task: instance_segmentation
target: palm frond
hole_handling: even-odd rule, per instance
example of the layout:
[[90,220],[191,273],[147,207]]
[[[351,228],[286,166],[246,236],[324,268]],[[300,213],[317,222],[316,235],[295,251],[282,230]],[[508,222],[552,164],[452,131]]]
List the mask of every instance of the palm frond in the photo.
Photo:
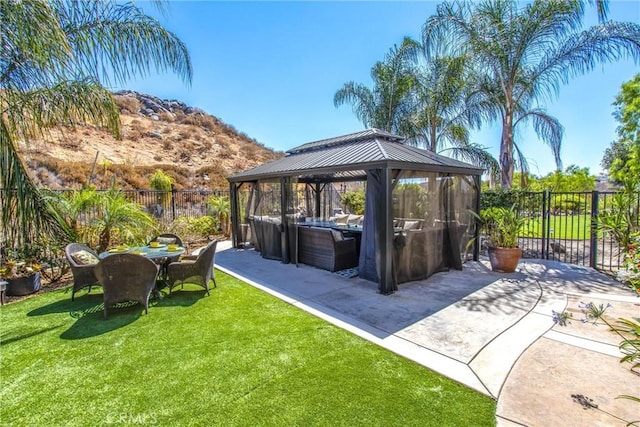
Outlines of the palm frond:
[[595,4],[598,16],[598,18],[600,22],[604,22],[608,20],[609,6],[609,1],[607,0],[587,0],[587,4],[593,5]]
[[112,81],[118,84],[124,83],[133,76],[148,76],[153,66],[157,72],[173,71],[187,83],[191,82],[193,72],[190,57],[184,44],[176,35],[162,27],[158,21],[144,14],[142,10],[130,3],[123,4],[102,1],[88,2],[68,0],[54,0],[53,7],[60,20],[60,26],[64,29],[74,54],[73,65],[79,73],[90,75],[108,84]]
[[498,160],[493,157],[487,150],[486,147],[473,143],[449,147],[438,152],[441,154],[445,154],[452,158],[467,162],[481,168],[485,169],[485,172],[496,180],[498,180],[500,175],[500,168]]
[[49,85],[57,79],[61,74],[69,60],[71,49],[64,32],[58,24],[55,14],[49,2],[38,0],[4,1],[0,3],[1,28],[2,34],[0,38],[0,88],[28,91],[38,87]]
[[520,148],[518,144],[514,142],[514,170],[519,171],[524,175],[528,175],[530,171],[530,167],[529,166],[528,161],[523,152]]
[[120,120],[119,111],[111,93],[94,80],[88,78],[83,80],[63,81],[51,87],[45,87],[28,92],[18,91],[9,89],[5,91],[3,99],[3,109],[7,114],[8,125],[13,134],[20,138],[27,140],[36,135],[42,136],[46,129],[56,126],[92,123],[106,128],[116,137],[120,138]]
[[412,91],[415,85],[415,77],[412,71],[412,61],[419,49],[419,44],[410,38],[405,38],[401,46],[393,46],[386,55],[384,60],[376,62],[370,71],[373,84],[371,89],[361,84],[353,82],[347,82],[334,94],[334,105],[338,107],[343,104],[350,104],[356,117],[362,122],[365,127],[373,127],[383,130],[411,137],[405,133],[412,131],[410,120],[414,110]]
[[564,131],[563,127],[555,117],[550,116],[540,109],[536,109],[529,111],[528,116],[532,119],[535,132],[551,149],[555,159],[556,169],[561,170],[563,169],[560,153],[562,140]]
[[637,63],[640,62],[640,24],[628,22],[609,22],[592,27],[584,31],[568,36],[563,42],[554,48],[547,47],[546,53],[536,68],[534,78],[545,87],[551,87],[557,94],[559,82],[567,83],[570,78],[584,74],[594,69],[597,64],[616,61],[624,58],[631,59]]
[[346,82],[342,88],[338,90],[334,96],[334,104],[336,108],[344,104],[350,104],[356,117],[362,122],[365,127],[373,126],[373,121],[375,105],[375,101],[374,96],[370,89],[363,85],[352,82]]
[[63,219],[44,199],[29,177],[17,151],[15,143],[8,128],[4,117],[0,115],[0,170],[2,170],[0,186],[3,190],[0,194],[0,218],[2,222],[2,230],[5,241],[17,247],[37,241],[42,235],[73,239],[74,233],[67,225]]
[[0,0],[0,16],[2,20],[2,35],[0,39],[0,120],[0,188],[4,189],[0,196],[0,211],[3,239],[17,244],[29,242],[40,234],[69,239],[72,233],[60,215],[51,208],[30,179],[17,150],[17,141],[27,141],[36,134],[46,135],[47,129],[54,126],[72,126],[77,123],[93,123],[104,127],[119,137],[119,112],[111,95],[100,82],[114,81],[120,83],[130,77],[147,75],[153,69],[160,71],[173,71],[190,83],[192,73],[191,62],[185,45],[174,35],[130,3],[123,4],[114,0],[94,1],[54,0],[26,0],[12,1]]

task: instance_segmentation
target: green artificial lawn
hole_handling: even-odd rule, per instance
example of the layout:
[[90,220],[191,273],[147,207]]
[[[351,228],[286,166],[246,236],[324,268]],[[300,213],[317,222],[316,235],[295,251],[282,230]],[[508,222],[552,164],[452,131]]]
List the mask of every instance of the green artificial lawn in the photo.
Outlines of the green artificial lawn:
[[218,285],[207,297],[201,287],[190,285],[159,301],[152,300],[147,316],[140,304],[113,310],[108,320],[103,319],[101,290],[81,291],[71,303],[69,288],[49,292],[0,308],[0,425],[136,425],[313,426],[468,426],[495,425],[495,401],[328,323],[218,271],[216,275]]
[[[583,215],[551,215],[548,220],[553,233],[548,237],[555,239],[590,240],[591,220],[590,215]],[[521,234],[523,237],[542,238],[542,219],[538,217],[527,220]]]

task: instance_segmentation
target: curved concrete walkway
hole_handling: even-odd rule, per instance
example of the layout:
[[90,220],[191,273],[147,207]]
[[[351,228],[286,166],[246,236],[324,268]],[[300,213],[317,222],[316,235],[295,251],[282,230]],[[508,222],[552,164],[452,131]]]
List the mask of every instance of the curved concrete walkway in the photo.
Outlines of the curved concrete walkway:
[[[462,270],[436,274],[427,280],[401,284],[398,292],[386,297],[377,293],[376,284],[359,278],[346,279],[332,273],[304,265],[286,264],[261,258],[254,250],[233,250],[227,242],[219,245],[215,261],[219,269],[351,332],[468,386],[497,400],[497,424],[501,426],[521,425],[534,426],[624,425],[640,418],[637,403],[615,397],[621,394],[640,395],[640,379],[618,362],[621,355],[617,347],[620,340],[605,325],[582,324],[581,303],[612,304],[607,310],[607,318],[614,322],[618,317],[640,317],[640,299],[618,283],[592,269],[550,261],[523,260],[515,274],[492,273],[487,262],[468,262]],[[574,316],[566,326],[553,325],[553,313],[566,311]]]

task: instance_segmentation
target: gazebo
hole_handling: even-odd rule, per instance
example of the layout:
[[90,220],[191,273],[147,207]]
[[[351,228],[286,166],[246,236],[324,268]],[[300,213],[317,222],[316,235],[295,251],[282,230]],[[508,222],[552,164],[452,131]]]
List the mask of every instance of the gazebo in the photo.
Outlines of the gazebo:
[[[403,144],[405,138],[374,129],[307,143],[287,151],[284,157],[229,177],[231,206],[232,242],[234,247],[252,246],[265,257],[288,263],[306,262],[329,269],[347,259],[353,259],[359,277],[377,282],[381,294],[389,294],[397,290],[399,283],[423,279],[436,272],[452,268],[461,269],[464,261],[470,257],[477,261],[479,252],[476,223],[471,211],[479,211],[480,177],[484,170],[468,164],[421,149]],[[342,195],[346,193],[364,195],[364,212],[351,212]],[[337,240],[347,239],[349,244],[336,243],[334,249],[326,236],[331,235]],[[324,260],[315,264],[315,258]]]

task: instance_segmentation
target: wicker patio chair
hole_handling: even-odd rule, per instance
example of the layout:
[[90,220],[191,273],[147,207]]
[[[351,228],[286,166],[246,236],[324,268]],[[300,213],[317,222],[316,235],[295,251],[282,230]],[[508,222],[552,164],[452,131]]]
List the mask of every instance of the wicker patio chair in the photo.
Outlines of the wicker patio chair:
[[144,305],[145,313],[148,313],[148,303],[151,293],[156,287],[156,281],[158,274],[158,266],[151,260],[141,255],[124,253],[110,255],[99,262],[95,269],[95,274],[103,288],[104,302],[104,315],[107,319],[109,308],[115,304],[130,301],[137,301]]
[[150,242],[156,241],[160,243],[168,245],[169,244],[176,244],[179,246],[183,246],[183,243],[180,237],[174,234],[167,233],[163,233],[153,238]]
[[98,255],[91,248],[79,243],[70,243],[65,248],[65,256],[71,268],[73,277],[72,302],[76,292],[88,286],[91,292],[91,286],[95,285],[100,286],[94,272],[95,267],[99,261]]
[[177,284],[183,285],[185,282],[197,284],[205,288],[207,295],[210,295],[208,284],[211,279],[213,279],[214,287],[217,287],[214,274],[214,258],[217,244],[217,240],[212,240],[207,247],[200,252],[196,260],[187,260],[176,262],[169,263],[167,270],[169,291],[170,295],[172,290]]

